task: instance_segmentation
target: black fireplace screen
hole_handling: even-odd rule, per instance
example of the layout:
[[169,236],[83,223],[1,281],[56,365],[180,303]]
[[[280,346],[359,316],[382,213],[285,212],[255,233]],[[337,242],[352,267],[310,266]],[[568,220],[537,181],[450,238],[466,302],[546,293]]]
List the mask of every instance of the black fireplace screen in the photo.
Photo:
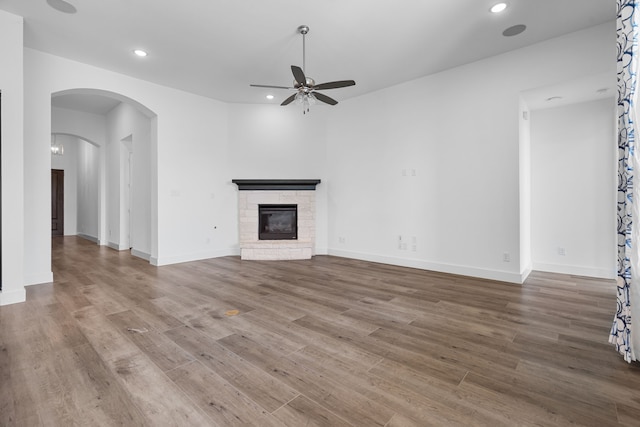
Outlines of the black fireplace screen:
[[297,240],[297,205],[259,205],[259,240]]

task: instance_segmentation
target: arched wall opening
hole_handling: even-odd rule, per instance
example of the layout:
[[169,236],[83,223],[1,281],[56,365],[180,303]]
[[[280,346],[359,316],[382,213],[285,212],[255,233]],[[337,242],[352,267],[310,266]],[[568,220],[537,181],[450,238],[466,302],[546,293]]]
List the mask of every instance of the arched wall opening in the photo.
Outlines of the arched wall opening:
[[[80,88],[56,92],[51,95],[51,133],[67,141],[71,150],[66,149],[63,156],[52,155],[52,169],[57,164],[64,164],[69,170],[76,186],[72,194],[76,196],[75,217],[76,227],[65,230],[65,235],[77,235],[118,250],[131,250],[132,254],[150,260],[157,250],[157,200],[153,193],[157,186],[157,165],[151,160],[157,158],[156,149],[157,122],[155,113],[140,103],[121,94],[95,89]],[[68,154],[70,159],[60,160]]]
[[100,191],[99,180],[100,165],[99,160],[99,145],[94,142],[84,139],[80,136],[66,133],[52,133],[51,170],[64,170],[64,204],[63,209],[64,235],[77,235],[98,243],[100,219],[99,198]]

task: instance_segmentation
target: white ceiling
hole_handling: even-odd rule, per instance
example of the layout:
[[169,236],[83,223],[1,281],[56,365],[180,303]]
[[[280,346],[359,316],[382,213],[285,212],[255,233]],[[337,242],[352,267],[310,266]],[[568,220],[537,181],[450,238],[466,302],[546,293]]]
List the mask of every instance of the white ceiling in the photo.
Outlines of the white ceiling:
[[532,89],[521,94],[527,105],[530,110],[534,110],[558,107],[581,102],[593,101],[601,99],[609,98],[613,100],[617,95],[616,88],[616,75],[612,76],[607,74],[596,74],[553,85]]
[[[251,103],[279,103],[290,93],[285,90],[271,90],[249,87],[250,83],[292,86],[291,64],[302,66],[302,36],[295,31],[300,24],[308,25],[306,73],[319,83],[334,80],[353,79],[358,84],[354,87],[326,91],[330,96],[342,100],[609,21],[616,18],[616,0],[508,0],[509,8],[499,16],[488,12],[496,0],[404,0],[384,1],[360,0],[201,0],[179,1],[155,0],[69,0],[77,9],[77,14],[65,14],[51,8],[45,0],[0,0],[0,9],[25,17],[24,40],[28,47],[164,85],[228,102]],[[512,37],[504,37],[501,32],[515,24],[527,24],[526,32]],[[147,58],[136,58],[131,51],[140,47],[150,52]],[[265,95],[271,91],[277,97],[272,101],[265,100]]]

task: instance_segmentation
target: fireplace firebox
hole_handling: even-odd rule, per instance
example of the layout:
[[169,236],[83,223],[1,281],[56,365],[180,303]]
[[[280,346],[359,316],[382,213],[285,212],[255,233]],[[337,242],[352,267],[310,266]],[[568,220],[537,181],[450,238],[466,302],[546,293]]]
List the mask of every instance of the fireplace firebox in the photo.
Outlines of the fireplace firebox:
[[259,240],[297,240],[297,205],[289,205],[281,204],[279,205],[259,205]]

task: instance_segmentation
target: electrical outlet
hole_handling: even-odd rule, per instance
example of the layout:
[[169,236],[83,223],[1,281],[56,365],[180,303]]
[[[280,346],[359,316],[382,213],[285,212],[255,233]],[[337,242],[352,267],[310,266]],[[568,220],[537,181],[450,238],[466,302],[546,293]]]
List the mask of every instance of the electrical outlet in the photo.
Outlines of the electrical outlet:
[[339,239],[339,243],[341,244],[345,244],[346,242],[346,238],[342,236],[340,236]]
[[510,253],[506,252],[504,253],[503,254],[503,262],[510,262],[511,258],[510,260]]
[[566,253],[565,248],[561,247],[558,247],[558,255],[562,256],[566,256]]

